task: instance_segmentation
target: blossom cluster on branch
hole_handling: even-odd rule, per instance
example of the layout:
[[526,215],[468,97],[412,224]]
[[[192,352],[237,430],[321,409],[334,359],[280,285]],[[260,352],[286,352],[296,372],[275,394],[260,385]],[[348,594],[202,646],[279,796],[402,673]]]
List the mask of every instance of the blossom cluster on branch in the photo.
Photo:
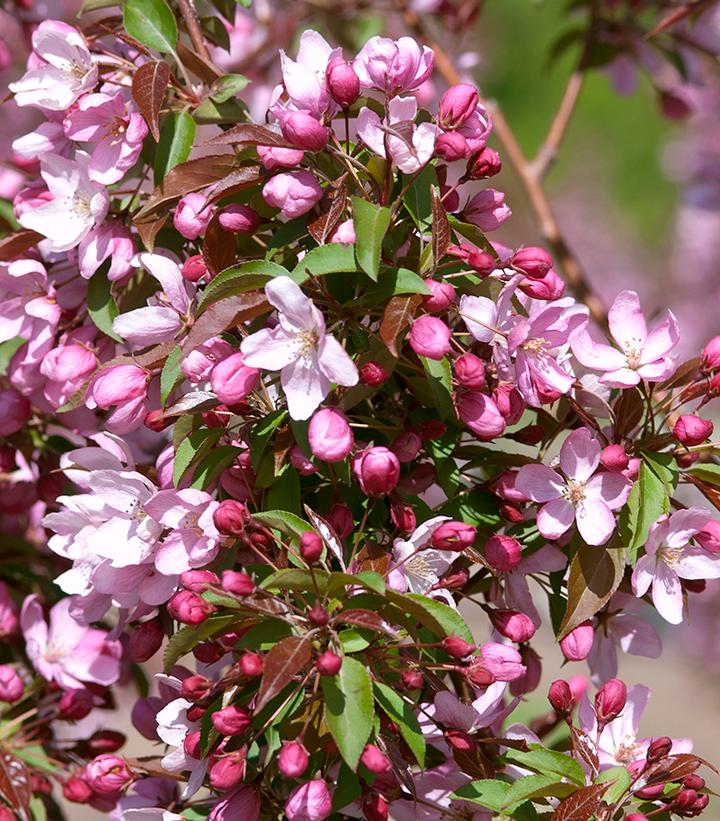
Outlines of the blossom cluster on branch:
[[[26,70],[9,86],[15,104],[42,115],[35,129],[12,143],[25,177],[7,213],[15,228],[0,240],[0,466],[0,509],[7,538],[0,564],[0,631],[6,643],[0,667],[0,821],[64,817],[52,789],[117,821],[390,819],[552,819],[560,821],[696,817],[711,801],[690,739],[644,738],[639,720],[650,690],[618,679],[620,652],[657,659],[663,649],[652,618],[680,624],[707,580],[720,578],[720,466],[706,407],[720,392],[720,335],[688,362],[678,362],[679,324],[671,311],[649,323],[634,289],[618,293],[602,329],[569,290],[549,251],[533,244],[513,249],[487,238],[512,216],[503,192],[491,186],[504,157],[491,146],[494,118],[473,84],[457,82],[429,106],[420,91],[436,67],[434,49],[414,38],[373,36],[351,55],[308,28],[294,53],[277,55],[281,75],[263,122],[254,122],[241,98],[248,78],[217,69],[190,0],[127,0],[117,14],[79,27],[48,19],[36,26]],[[517,706],[539,686],[543,665],[531,642],[544,620],[553,628],[559,656],[591,673],[552,682],[547,711],[527,725],[512,720]],[[131,722],[147,743],[147,755],[127,757],[122,733],[106,728],[121,685],[137,687]]]

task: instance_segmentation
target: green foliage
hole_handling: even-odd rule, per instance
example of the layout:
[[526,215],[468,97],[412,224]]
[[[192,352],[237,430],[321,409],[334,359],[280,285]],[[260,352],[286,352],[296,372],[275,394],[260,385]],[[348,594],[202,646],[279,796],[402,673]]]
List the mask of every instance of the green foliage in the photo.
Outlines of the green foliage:
[[338,674],[333,677],[323,676],[321,682],[324,699],[324,719],[333,737],[344,760],[351,769],[356,770],[360,757],[373,727],[373,692],[371,680],[367,670],[361,662],[346,656]]
[[125,0],[123,7],[123,24],[128,34],[149,48],[165,53],[173,53],[177,44],[178,34],[177,24],[173,12],[165,0]]

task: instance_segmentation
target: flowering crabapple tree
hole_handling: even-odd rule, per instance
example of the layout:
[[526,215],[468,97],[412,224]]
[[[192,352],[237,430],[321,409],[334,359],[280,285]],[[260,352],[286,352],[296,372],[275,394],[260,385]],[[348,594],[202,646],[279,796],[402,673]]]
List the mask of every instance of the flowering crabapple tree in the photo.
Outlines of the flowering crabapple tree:
[[[349,53],[309,27],[272,61],[279,78],[257,122],[243,102],[247,77],[219,70],[216,42],[236,23],[234,3],[217,1],[198,16],[190,0],[91,1],[81,26],[47,18],[33,27],[28,63],[9,87],[14,106],[36,112],[36,128],[13,142],[23,182],[2,214],[9,231],[0,241],[0,449],[4,538],[0,567],[0,821],[72,818],[83,803],[114,821],[425,819],[596,821],[686,818],[701,815],[711,800],[690,740],[644,736],[640,718],[650,690],[618,679],[620,653],[656,658],[662,652],[652,615],[679,625],[707,580],[720,578],[720,466],[705,406],[720,393],[720,336],[687,363],[676,358],[681,329],[671,311],[650,321],[631,287],[617,294],[606,317],[550,217],[546,244],[508,248],[488,237],[512,216],[504,195],[491,184],[507,153],[541,217],[547,204],[538,167],[525,165],[505,121],[455,69],[436,33],[469,21],[472,3],[405,7],[398,39],[373,35]],[[552,682],[545,707],[525,726],[512,718],[517,706],[540,685],[541,661],[531,642],[544,619],[556,635],[558,658],[588,665],[593,692],[582,674]],[[133,693],[132,724],[146,746],[131,756],[112,723],[121,686]],[[584,63],[619,4],[591,3]],[[649,26],[670,37],[687,16],[650,2]],[[429,104],[422,90],[433,77],[445,90]],[[542,156],[557,149],[557,127]]]

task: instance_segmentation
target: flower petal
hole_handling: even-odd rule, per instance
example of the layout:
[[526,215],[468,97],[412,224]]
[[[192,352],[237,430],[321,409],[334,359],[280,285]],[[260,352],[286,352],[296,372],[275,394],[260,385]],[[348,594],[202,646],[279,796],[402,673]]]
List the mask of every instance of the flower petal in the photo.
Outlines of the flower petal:
[[515,489],[528,498],[537,502],[546,502],[560,498],[567,484],[558,473],[545,465],[534,464],[521,467],[515,481]]
[[325,336],[318,349],[318,364],[321,371],[330,381],[343,386],[352,386],[358,383],[359,377],[357,369],[353,361],[335,338],[331,336]]
[[632,487],[632,483],[620,473],[602,471],[593,476],[587,483],[585,488],[586,498],[593,498],[602,500],[611,510],[616,510],[622,507],[626,502]]
[[577,482],[586,482],[595,471],[599,465],[602,448],[598,440],[593,437],[587,428],[579,428],[571,433],[566,439],[561,448],[559,459],[561,469],[567,477]]
[[667,621],[672,624],[680,624],[683,620],[683,598],[681,585],[677,573],[662,562],[658,562],[656,568],[652,591],[652,600],[659,614]]
[[548,502],[538,511],[537,522],[538,529],[542,535],[549,539],[553,539],[557,538],[566,532],[571,526],[575,517],[575,510],[570,502],[564,499],[555,499]]
[[592,545],[602,545],[607,542],[615,528],[615,519],[609,507],[601,499],[586,499],[582,504],[578,505],[575,512],[578,530],[587,544]]
[[618,294],[608,314],[608,322],[611,334],[622,350],[626,353],[632,350],[641,351],[647,338],[647,328],[645,318],[641,308],[639,298],[636,292],[628,290]]

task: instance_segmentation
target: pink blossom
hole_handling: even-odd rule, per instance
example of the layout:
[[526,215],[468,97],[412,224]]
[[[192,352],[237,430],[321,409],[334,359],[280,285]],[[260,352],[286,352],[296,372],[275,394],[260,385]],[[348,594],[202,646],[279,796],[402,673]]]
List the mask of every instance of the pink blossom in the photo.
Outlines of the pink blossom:
[[572,432],[561,447],[559,462],[563,475],[542,464],[525,465],[518,472],[515,487],[532,501],[543,503],[536,518],[539,532],[548,539],[556,539],[566,532],[575,521],[582,537],[590,545],[606,544],[616,526],[613,512],[625,504],[632,485],[622,474],[610,472],[596,472],[600,462],[601,445],[585,427]]
[[679,625],[683,619],[683,591],[680,579],[720,579],[720,554],[710,552],[701,546],[692,544],[692,540],[708,523],[710,519],[708,512],[700,508],[688,508],[669,515],[663,515],[651,526],[645,545],[645,555],[639,558],[632,575],[633,593],[640,598],[652,587],[652,600],[659,614],[668,622]]
[[354,445],[354,437],[345,415],[339,410],[332,408],[323,408],[313,414],[308,431],[309,442],[313,455],[322,460],[333,463],[344,460],[351,451]]
[[356,241],[356,237],[353,220],[350,218],[338,224],[329,237],[327,242],[336,243],[347,245],[353,245]]
[[24,160],[35,161],[46,154],[52,154],[70,158],[74,152],[74,146],[64,133],[62,113],[47,112],[48,119],[40,123],[34,130],[12,141],[12,148],[16,155]]
[[[207,759],[200,759],[189,755],[185,749],[184,742],[189,733],[200,729],[199,723],[188,719],[187,712],[193,703],[183,698],[176,698],[170,702],[157,713],[157,734],[163,742],[173,749],[166,753],[161,762],[162,767],[169,772],[176,773],[190,770],[190,776],[179,797],[185,801],[199,790],[205,777],[208,765]],[[181,681],[171,678],[169,683],[179,691]]]
[[32,41],[35,58],[34,63],[21,79],[9,85],[18,106],[32,105],[55,111],[67,109],[83,94],[91,90],[97,82],[98,72],[90,53],[84,36],[75,28],[57,20],[44,20],[33,33]]
[[113,433],[120,434],[128,433],[141,425],[147,411],[146,405],[149,376],[145,370],[136,365],[113,365],[100,370],[90,383],[87,390],[85,402],[86,406],[92,409],[98,407],[107,411],[113,404],[116,408],[107,419],[106,424],[108,430]]
[[392,127],[402,122],[413,121],[417,114],[417,100],[413,97],[396,97],[388,102],[388,118],[384,121],[373,111],[365,107],[360,110],[357,122],[357,134],[379,156],[386,158],[386,144],[392,161],[403,173],[410,174],[415,173],[429,161],[433,154],[436,135],[439,129],[432,123],[423,123],[413,127],[410,135],[401,135]]
[[248,785],[243,785],[226,794],[216,805],[208,817],[208,821],[235,821],[235,819],[243,819],[243,821],[260,821],[260,797],[256,789]]
[[60,319],[61,309],[57,302],[55,287],[48,281],[46,269],[40,262],[28,259],[15,261],[7,265],[0,265],[0,286],[3,296],[0,302],[0,342],[5,342],[16,337],[21,337],[27,340],[36,340],[46,328],[54,338],[54,331]]
[[330,96],[326,80],[327,66],[332,59],[341,56],[341,48],[333,49],[319,33],[313,30],[306,30],[302,33],[296,61],[290,58],[281,50],[280,55],[284,89],[291,102],[297,109],[306,110],[316,118],[320,118],[326,113],[333,113],[337,108]]
[[194,240],[204,234],[214,214],[214,207],[207,204],[207,199],[205,195],[199,192],[190,192],[182,197],[176,206],[173,218],[173,225],[181,235],[187,239]]
[[503,433],[506,426],[506,421],[499,409],[494,399],[478,391],[469,391],[463,393],[458,400],[457,407],[459,417],[473,432],[482,441],[490,441]]
[[378,36],[369,39],[358,54],[352,66],[360,79],[361,86],[368,88],[377,88],[390,94],[409,91],[418,88],[431,74],[434,61],[434,53],[429,47],[420,45],[410,37],[402,37],[396,41]]
[[335,338],[326,333],[324,317],[290,277],[281,276],[273,278],[265,287],[267,298],[279,313],[279,324],[271,329],[263,329],[245,339],[240,346],[247,366],[268,370],[281,370],[281,383],[287,399],[289,412],[293,419],[308,419],[330,391],[332,382],[346,386],[358,384],[358,374],[356,366]]
[[280,173],[272,177],[264,186],[262,190],[262,196],[271,207],[279,208],[281,216],[290,219],[300,216],[308,212],[323,197],[323,191],[314,175],[310,171],[302,170],[301,171]]
[[444,821],[454,813],[469,821],[491,821],[493,814],[474,803],[452,798],[452,793],[470,780],[462,773],[454,762],[449,761],[436,768],[423,770],[413,776],[415,795],[423,801],[415,801],[411,799],[400,799],[392,801],[390,805],[390,817],[395,821]]
[[121,649],[118,641],[108,641],[107,632],[82,626],[69,613],[71,599],[63,599],[51,609],[49,627],[46,622],[38,596],[30,596],[24,602],[21,613],[21,625],[26,644],[26,652],[35,669],[48,681],[55,681],[61,688],[81,688],[88,682],[107,686],[116,682],[119,678]]
[[325,781],[321,779],[315,779],[299,785],[293,789],[284,807],[285,817],[290,821],[324,821],[332,812],[332,799],[330,791]]
[[81,276],[85,279],[89,279],[109,257],[111,261],[106,277],[112,282],[124,279],[132,271],[132,261],[135,256],[135,245],[130,231],[120,222],[112,220],[97,226],[90,231],[80,243],[78,250],[78,261]]
[[304,157],[304,151],[299,149],[265,146],[257,146],[257,152],[264,168],[271,170],[278,168],[293,168],[298,166],[302,161]]
[[73,394],[79,391],[88,378],[94,373],[98,363],[97,356],[83,337],[95,336],[93,329],[81,329],[70,338],[66,339],[65,343],[49,351],[41,362],[40,371],[48,380],[44,388],[44,395],[53,407],[58,408],[65,404]]
[[242,353],[234,351],[227,357],[213,367],[210,377],[212,389],[221,402],[228,405],[234,405],[244,400],[255,388],[259,380],[259,371],[246,365]]
[[[388,585],[397,591],[426,594],[437,585],[441,578],[449,569],[452,563],[463,553],[459,552],[433,549],[431,543],[434,532],[445,522],[450,520],[448,516],[436,516],[418,526],[407,539],[396,538],[393,545],[393,562],[387,578]],[[435,594],[443,592],[434,589]]]
[[123,94],[119,92],[111,96],[99,93],[82,96],[76,107],[65,117],[64,126],[66,136],[77,142],[89,143],[93,145],[88,166],[88,173],[92,180],[107,185],[118,182],[138,159],[148,128],[142,115],[138,113],[127,113]]
[[582,331],[573,337],[571,344],[574,355],[585,367],[603,372],[600,382],[611,387],[631,387],[643,380],[654,382],[666,380],[676,369],[676,356],[674,352],[679,340],[678,322],[670,310],[649,334],[638,296],[634,291],[622,291],[615,299],[608,316],[610,332],[619,349],[594,340],[587,331]]
[[464,210],[465,219],[485,232],[496,230],[513,214],[510,208],[505,204],[505,194],[490,187],[477,193],[469,200]]

